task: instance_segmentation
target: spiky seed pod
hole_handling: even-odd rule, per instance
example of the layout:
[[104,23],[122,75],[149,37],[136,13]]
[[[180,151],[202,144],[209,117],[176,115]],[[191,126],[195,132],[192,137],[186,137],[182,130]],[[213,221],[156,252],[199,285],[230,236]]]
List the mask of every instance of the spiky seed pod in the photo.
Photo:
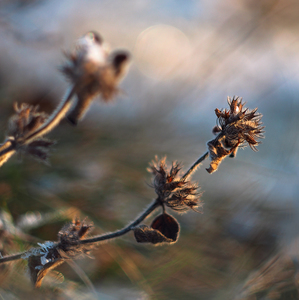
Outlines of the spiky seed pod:
[[59,231],[58,236],[59,243],[58,248],[64,252],[67,257],[72,258],[77,258],[81,255],[88,254],[92,247],[91,245],[82,245],[78,244],[81,239],[85,237],[90,232],[93,227],[93,224],[82,221],[76,219],[71,223],[67,224]]
[[210,141],[207,143],[211,161],[210,168],[206,170],[211,173],[217,170],[220,163],[226,156],[230,155],[230,156],[235,158],[238,148],[245,147],[249,145],[252,150],[257,151],[257,147],[260,143],[259,139],[263,138],[264,128],[261,121],[262,115],[257,113],[257,108],[251,111],[244,107],[245,103],[242,103],[242,98],[234,96],[232,100],[229,96],[228,98],[229,110],[222,110],[216,109],[215,113],[217,117],[217,121],[218,125],[213,129],[213,133],[217,135],[215,139]]
[[71,223],[64,226],[58,233],[58,242],[46,242],[42,244],[39,244],[40,248],[33,248],[21,258],[28,260],[28,266],[31,279],[35,287],[40,287],[43,279],[48,273],[48,272],[52,270],[69,259],[77,259],[84,255],[88,255],[90,250],[92,249],[92,245],[81,245],[80,240],[88,234],[92,228],[92,224],[89,224],[84,221],[80,221],[77,219]]
[[18,103],[14,103],[15,115],[10,118],[8,125],[7,135],[14,137],[15,140],[23,140],[38,128],[45,122],[48,117],[48,115],[43,112],[38,112],[38,106],[34,106],[24,103],[18,106]]
[[24,103],[19,106],[16,102],[14,105],[15,114],[10,119],[8,123],[7,138],[11,143],[16,151],[29,154],[35,158],[44,162],[48,162],[48,155],[49,147],[56,142],[43,138],[39,138],[29,143],[25,143],[28,136],[29,136],[43,124],[48,119],[48,115],[43,112],[38,112],[38,106],[34,106]]
[[181,169],[181,165],[177,162],[173,162],[172,166],[169,171],[165,161],[167,159],[165,158],[158,160],[156,156],[156,160],[151,163],[148,171],[154,175],[154,179],[153,182],[155,190],[158,196],[158,201],[160,201],[162,205],[166,205],[176,211],[180,212],[184,212],[190,209],[194,210],[198,207],[202,207],[202,203],[200,199],[202,193],[200,193],[198,185],[192,182],[185,179],[182,179],[179,175]]
[[102,38],[95,32],[89,32],[78,40],[76,48],[74,52],[65,54],[68,62],[61,67],[62,72],[76,88],[77,101],[73,108],[67,117],[72,124],[76,125],[80,119],[82,119],[93,99],[96,95],[100,95],[104,101],[109,101],[119,92],[118,85],[120,81],[125,75],[129,60],[129,53],[125,51],[115,51],[110,53]]

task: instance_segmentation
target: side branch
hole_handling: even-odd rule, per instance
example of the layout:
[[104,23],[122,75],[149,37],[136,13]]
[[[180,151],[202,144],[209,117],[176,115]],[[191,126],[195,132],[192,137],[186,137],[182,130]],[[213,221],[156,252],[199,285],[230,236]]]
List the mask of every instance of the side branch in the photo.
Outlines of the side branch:
[[[125,234],[132,230],[151,214],[155,209],[161,205],[161,202],[156,199],[142,214],[129,224],[125,227],[121,229],[114,232],[95,236],[91,238],[80,240],[72,246],[77,245],[90,244],[116,238]],[[199,158],[189,169],[183,176],[181,180],[185,180],[194,173],[201,162],[205,160],[209,156],[208,152],[207,152]],[[27,252],[17,254],[0,258],[0,264],[11,261],[21,259],[23,255],[27,253]],[[68,97],[64,104],[70,100],[72,95],[71,91]],[[2,150],[3,145],[0,149],[0,155]]]
[[51,115],[47,119],[45,113],[37,113],[37,108],[29,105],[23,104],[20,107],[16,106],[16,114],[10,119],[8,127],[9,129],[7,134],[8,136],[0,147],[0,167],[17,151],[22,150],[35,156],[45,161],[47,160],[47,148],[53,144],[53,142],[40,138],[44,135],[55,128],[65,116],[73,104],[72,99],[76,91],[76,87],[74,86],[68,90],[65,96]]
[[15,143],[13,143],[13,141],[8,138],[0,147],[0,167],[14,154],[16,150],[15,149]]
[[[129,224],[125,227],[121,229],[114,232],[96,236],[86,239],[78,241],[78,245],[89,244],[99,242],[106,240],[113,239],[123,235],[134,229],[138,225],[152,213],[155,209],[161,205],[160,200],[159,202],[157,198],[142,214]],[[183,176],[182,180],[188,179],[187,178],[192,175],[203,160],[207,158],[209,154],[207,152],[199,158],[189,169]],[[26,252],[0,258],[0,264],[3,263],[20,259],[28,252],[24,251]],[[64,104],[71,99],[72,92],[71,91],[68,97]],[[4,145],[0,148],[0,155],[4,150],[5,148]]]
[[209,156],[209,153],[207,152],[201,156],[189,169],[183,176],[182,179],[186,180],[187,179],[194,173],[201,163],[202,162]]
[[[111,233],[105,234],[99,236],[95,236],[91,238],[83,240],[82,240],[77,244],[88,244],[102,241],[115,238],[125,234],[133,229],[156,209],[160,204],[156,199],[138,218],[122,229]],[[3,263],[12,261],[20,259],[28,252],[26,251],[21,253],[13,255],[2,257],[0,259],[0,264]]]
[[80,244],[86,244],[93,243],[101,241],[115,238],[123,235],[130,231],[140,223],[156,209],[160,204],[156,199],[138,218],[122,229],[114,232],[97,236],[88,239],[82,240],[81,239]]
[[76,90],[76,85],[75,85],[69,89],[66,94],[65,99],[62,99],[62,100],[56,109],[44,124],[34,132],[25,138],[24,144],[27,144],[36,139],[44,135],[54,129],[60,122],[65,116],[71,107],[72,103],[72,99],[75,94]]
[[0,263],[3,263],[16,260],[21,259],[23,255],[27,253],[27,251],[24,252],[8,256],[2,257],[0,259]]

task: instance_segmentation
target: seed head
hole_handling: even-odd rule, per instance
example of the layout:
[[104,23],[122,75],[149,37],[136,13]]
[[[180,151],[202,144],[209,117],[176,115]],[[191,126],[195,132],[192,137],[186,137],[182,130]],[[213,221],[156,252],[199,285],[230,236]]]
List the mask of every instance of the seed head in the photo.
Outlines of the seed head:
[[156,156],[156,160],[151,163],[148,171],[154,175],[153,185],[158,196],[158,200],[162,203],[176,211],[184,212],[190,209],[195,210],[196,207],[201,207],[202,203],[200,199],[201,195],[198,185],[192,182],[185,179],[182,179],[179,175],[181,169],[181,165],[177,162],[173,162],[172,166],[169,171],[165,161],[167,159],[164,158],[159,161]]
[[16,151],[27,153],[31,155],[35,158],[47,163],[49,147],[55,142],[44,138],[40,138],[31,142],[27,144],[25,139],[32,134],[36,130],[47,120],[48,116],[43,112],[38,112],[38,106],[34,106],[24,103],[19,106],[16,102],[14,105],[15,114],[10,119],[8,123],[7,138],[11,143],[14,147]]
[[228,97],[229,110],[222,110],[216,109],[215,113],[217,117],[217,126],[214,126],[213,133],[217,135],[215,139],[208,142],[208,148],[211,160],[210,168],[206,170],[211,173],[217,170],[220,163],[227,155],[234,157],[239,147],[245,147],[249,145],[252,150],[258,151],[256,146],[260,144],[259,139],[263,138],[264,128],[261,121],[262,115],[257,113],[257,108],[251,111],[245,108],[241,97],[233,97],[233,99]]
[[64,226],[58,233],[58,242],[50,242],[48,241],[42,244],[39,244],[40,248],[34,248],[21,257],[28,260],[28,266],[31,279],[35,287],[40,287],[42,282],[42,281],[49,271],[55,268],[67,260],[80,258],[84,254],[88,254],[92,247],[92,246],[83,245],[78,242],[89,233],[92,227],[92,225],[82,221],[82,222],[77,219],[71,223]]
[[84,115],[95,96],[100,94],[104,101],[109,101],[119,92],[118,85],[120,81],[125,75],[129,60],[129,53],[125,51],[114,51],[110,53],[108,46],[104,43],[102,38],[95,32],[90,31],[78,40],[75,50],[73,52],[65,54],[68,62],[61,67],[61,71],[70,81],[76,88],[77,102],[68,116],[69,121],[75,125]]
[[58,248],[64,252],[67,257],[72,258],[77,258],[81,255],[88,254],[91,248],[91,245],[83,245],[79,244],[79,241],[86,236],[90,232],[93,227],[93,224],[82,221],[82,223],[79,219],[75,219],[72,223],[67,224],[59,231],[58,236],[59,243],[58,244]]

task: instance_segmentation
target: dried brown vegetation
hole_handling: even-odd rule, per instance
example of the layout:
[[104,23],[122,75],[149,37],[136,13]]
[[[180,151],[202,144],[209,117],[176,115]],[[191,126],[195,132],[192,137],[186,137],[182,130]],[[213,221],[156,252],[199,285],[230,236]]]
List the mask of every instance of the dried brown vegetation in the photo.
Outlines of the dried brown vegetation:
[[[257,113],[257,109],[250,111],[244,108],[241,98],[228,99],[229,110],[214,110],[218,119],[218,124],[213,131],[217,135],[215,139],[208,142],[208,152],[204,154],[183,174],[181,163],[173,162],[170,168],[166,163],[166,158],[152,162],[147,170],[154,176],[153,185],[157,196],[143,213],[122,229],[109,233],[87,237],[92,227],[89,223],[76,219],[71,223],[64,226],[58,233],[58,241],[48,241],[25,252],[0,258],[0,263],[21,259],[27,260],[31,279],[36,287],[40,287],[43,279],[50,271],[66,261],[73,260],[85,255],[98,243],[116,238],[132,231],[138,243],[165,244],[173,244],[178,240],[180,232],[180,226],[178,221],[165,210],[169,209],[175,212],[199,211],[203,205],[201,198],[202,194],[198,184],[190,180],[198,166],[210,155],[211,161],[210,168],[206,170],[211,173],[217,170],[221,161],[228,155],[235,155],[238,148],[248,145],[254,150],[263,136],[263,129],[261,121],[261,115]],[[129,60],[129,54],[125,51],[116,51],[109,53],[101,37],[96,32],[89,32],[79,40],[74,51],[67,54],[67,62],[61,68],[62,73],[68,78],[71,86],[65,97],[54,112],[50,116],[38,111],[38,107],[25,104],[15,105],[15,115],[9,120],[7,136],[3,144],[0,148],[0,165],[4,163],[16,152],[29,154],[44,162],[48,162],[48,151],[53,142],[43,137],[48,133],[52,131],[65,116],[72,124],[77,124],[83,117],[95,96],[100,95],[105,102],[113,98],[118,92],[118,84],[125,74]],[[154,212],[159,209],[162,213],[155,217],[150,226],[140,224]]]
[[229,155],[235,158],[238,148],[249,145],[252,150],[257,151],[256,146],[260,143],[259,139],[263,138],[264,127],[262,126],[261,119],[262,115],[257,113],[257,108],[251,111],[244,108],[244,103],[242,103],[242,98],[237,97],[232,99],[228,97],[229,110],[225,109],[221,111],[218,109],[214,110],[217,117],[218,125],[213,128],[213,132],[217,137],[207,143],[211,160],[210,168],[206,170],[210,173],[215,172],[223,159]]

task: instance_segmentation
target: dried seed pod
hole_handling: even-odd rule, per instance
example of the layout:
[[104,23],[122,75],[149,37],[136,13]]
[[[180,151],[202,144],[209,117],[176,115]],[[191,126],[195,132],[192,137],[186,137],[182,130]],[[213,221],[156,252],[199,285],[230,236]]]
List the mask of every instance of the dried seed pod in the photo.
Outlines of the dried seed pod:
[[16,103],[14,105],[15,114],[9,119],[8,126],[7,135],[14,138],[16,140],[25,140],[27,136],[28,136],[43,124],[47,119],[48,115],[43,112],[38,112],[38,106],[34,106],[24,103],[20,104]]
[[50,271],[69,259],[77,259],[84,255],[88,255],[90,250],[92,249],[92,245],[84,245],[80,244],[80,240],[86,236],[90,231],[93,224],[89,224],[84,221],[80,221],[77,219],[71,223],[64,226],[58,233],[58,242],[46,242],[42,244],[39,244],[40,248],[33,248],[21,258],[28,260],[28,267],[31,279],[36,288],[40,287],[43,279],[48,273]]
[[55,268],[61,264],[66,260],[61,257],[58,251],[57,246],[54,244],[50,246],[45,247],[41,244],[41,248],[39,253],[36,252],[35,255],[30,255],[28,258],[28,267],[31,280],[35,287],[38,288],[40,287],[44,278],[48,273],[50,271]]
[[90,31],[78,40],[76,49],[71,53],[66,53],[67,63],[60,68],[62,72],[71,82],[75,86],[76,92],[77,100],[67,117],[70,122],[75,125],[81,120],[92,102],[93,98],[97,95],[100,95],[104,101],[109,101],[119,92],[118,85],[120,81],[124,76],[126,72],[129,60],[129,53],[125,51],[115,51],[110,53],[107,46],[96,32]]
[[190,209],[195,209],[198,207],[202,207],[203,204],[200,199],[202,193],[200,193],[198,185],[192,182],[185,179],[182,179],[179,175],[181,169],[181,165],[177,162],[173,162],[170,170],[168,170],[166,163],[164,158],[159,161],[156,156],[156,161],[153,161],[148,170],[150,172],[155,176],[153,182],[155,190],[158,196],[158,201],[175,210],[179,212],[184,212]]
[[249,145],[252,150],[257,151],[256,146],[260,144],[259,139],[263,138],[264,128],[261,121],[262,115],[257,113],[257,108],[251,111],[244,108],[244,103],[242,103],[242,98],[236,97],[232,99],[228,97],[229,110],[222,110],[216,109],[215,113],[217,117],[217,121],[218,125],[213,129],[213,133],[217,135],[215,139],[210,141],[207,143],[211,161],[210,168],[206,169],[210,174],[217,170],[220,163],[226,156],[235,157],[237,152],[238,148]]
[[134,234],[137,242],[142,243],[150,243],[154,244],[167,243],[174,243],[178,240],[179,232],[180,227],[176,219],[170,215],[165,213],[160,215],[152,222],[151,227],[144,225],[139,226],[134,229]]
[[178,238],[180,229],[179,224],[176,219],[172,216],[166,213],[163,213],[155,218],[152,223],[150,228],[152,228],[159,231],[160,232],[165,236],[170,239],[174,242],[176,242]]
[[5,155],[1,157],[1,165],[16,151],[32,155],[35,158],[41,161],[46,162],[48,161],[48,155],[49,149],[55,142],[48,139],[43,138],[39,138],[30,142],[31,143],[26,143],[26,139],[41,126],[47,121],[48,115],[43,112],[38,112],[38,106],[34,106],[24,103],[19,106],[16,102],[14,105],[15,113],[10,119],[8,123],[8,126],[6,143],[10,142],[11,145],[14,151],[9,152]]
[[82,245],[78,242],[83,238],[90,232],[93,226],[91,223],[86,223],[85,221],[81,221],[77,219],[71,223],[67,224],[59,231],[58,236],[59,243],[58,246],[59,250],[62,250],[67,257],[72,258],[77,258],[81,255],[88,254],[92,247],[91,245]]

